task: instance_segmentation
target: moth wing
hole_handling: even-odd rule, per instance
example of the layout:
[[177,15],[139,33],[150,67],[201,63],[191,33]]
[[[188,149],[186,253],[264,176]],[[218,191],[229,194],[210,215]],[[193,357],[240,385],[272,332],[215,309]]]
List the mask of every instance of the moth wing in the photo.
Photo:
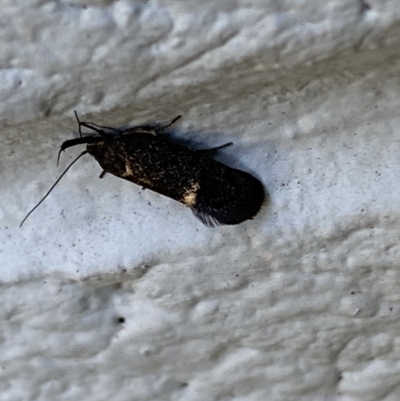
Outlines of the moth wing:
[[196,204],[192,205],[191,209],[194,215],[205,225],[209,227],[215,227],[221,225],[235,225],[240,223],[252,217],[245,213],[245,216],[239,211],[235,209],[231,209],[224,207],[211,206],[207,201],[201,199],[201,196],[200,199],[198,197]]
[[195,201],[190,206],[195,216],[204,224],[209,227],[215,227],[221,225],[234,225],[242,223],[246,220],[253,219],[260,209],[265,197],[264,189],[259,181],[252,178],[251,185],[246,189],[244,195],[241,190],[228,194],[224,193],[217,196],[214,192],[211,196],[206,189],[205,193],[201,188],[197,193]]
[[202,223],[208,227],[215,227],[224,224],[217,219],[216,215],[217,215],[216,211],[207,210],[207,208],[200,205],[195,205],[197,206],[192,206],[191,209],[196,218],[198,218]]

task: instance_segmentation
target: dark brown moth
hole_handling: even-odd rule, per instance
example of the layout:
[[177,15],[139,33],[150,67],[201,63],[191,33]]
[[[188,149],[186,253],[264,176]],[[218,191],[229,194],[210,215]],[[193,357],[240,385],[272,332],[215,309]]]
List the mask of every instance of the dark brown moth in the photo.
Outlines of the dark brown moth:
[[[80,137],[63,142],[58,155],[57,164],[62,151],[77,145],[86,144],[86,149],[65,170],[42,199],[28,214],[22,222],[21,226],[33,211],[42,203],[73,164],[84,154],[91,154],[103,169],[100,178],[109,173],[173,199],[189,207],[197,218],[207,226],[213,227],[217,225],[235,225],[252,218],[258,213],[265,198],[265,191],[260,181],[246,172],[229,167],[213,158],[219,150],[231,145],[231,143],[208,149],[193,149],[157,134],[167,129],[182,116],[177,117],[167,125],[159,127],[139,126],[121,130],[88,122],[81,122],[75,112],[79,128]],[[82,136],[81,127],[90,129],[97,134]]]

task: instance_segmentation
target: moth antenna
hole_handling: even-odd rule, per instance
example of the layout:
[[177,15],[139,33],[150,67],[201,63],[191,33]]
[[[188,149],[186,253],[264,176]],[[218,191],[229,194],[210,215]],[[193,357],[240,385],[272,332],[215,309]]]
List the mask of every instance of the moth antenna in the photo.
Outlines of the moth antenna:
[[[95,124],[90,123],[86,122],[80,122],[80,125],[84,127],[88,128],[96,132],[102,137],[106,139],[110,139],[109,135],[103,130],[96,127],[99,127]],[[110,129],[115,130],[113,131],[119,132],[119,131],[110,127]]]
[[51,187],[49,190],[41,200],[36,205],[25,217],[22,221],[20,225],[21,228],[22,226],[27,219],[40,205],[47,197],[68,171],[76,161],[77,161],[84,155],[88,153],[86,149],[77,157],[72,161],[60,176]]
[[[81,130],[81,123],[76,110],[74,110],[74,112],[76,119],[78,123],[78,127],[80,136],[82,139],[83,137]],[[62,150],[63,151],[65,150],[61,148],[59,151],[57,158],[57,167],[59,166],[59,162]]]
[[96,130],[92,127],[96,127],[110,130],[115,132],[120,133],[121,129],[120,131],[119,129],[107,126],[104,126],[90,122],[81,122],[81,125],[93,130]]
[[74,110],[74,112],[77,122],[78,122],[79,132],[81,138],[83,137],[81,129],[81,123],[76,110]]
[[[76,110],[74,110],[74,112],[77,122],[78,122],[79,132],[81,139],[83,136],[81,130],[81,123]],[[60,149],[57,157],[57,167],[59,166],[59,162],[61,153],[63,150],[64,149]]]
[[112,130],[118,132],[120,131],[116,129],[111,127],[101,126],[93,123],[87,122],[81,122],[75,109],[74,113],[78,123],[80,137],[82,138],[83,137],[81,127],[83,126],[87,128],[91,129],[96,132],[103,137],[108,138],[108,137],[104,131],[98,128],[95,127],[98,127]]
[[230,142],[213,148],[205,149],[199,149],[195,151],[199,154],[203,154],[211,156],[215,155],[220,150],[233,145],[233,142]]
[[177,122],[175,121],[177,121],[182,118],[182,115],[179,115],[176,117],[169,123],[165,126],[159,128],[158,130],[165,130],[169,128]]
[[57,162],[57,168],[59,165],[59,161],[61,153],[63,150],[64,149],[60,149],[58,153]]

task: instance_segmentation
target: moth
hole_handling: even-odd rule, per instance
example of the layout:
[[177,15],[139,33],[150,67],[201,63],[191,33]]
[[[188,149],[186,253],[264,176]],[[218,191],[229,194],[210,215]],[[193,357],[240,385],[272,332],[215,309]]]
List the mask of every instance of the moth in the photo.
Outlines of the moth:
[[[207,226],[212,227],[219,225],[235,225],[253,218],[259,211],[265,198],[264,188],[260,181],[249,173],[230,167],[214,159],[215,155],[222,149],[233,144],[227,143],[217,147],[206,149],[195,149],[159,134],[172,126],[182,116],[177,116],[169,124],[162,126],[148,126],[144,125],[123,129],[98,125],[90,122],[81,122],[75,110],[80,137],[68,140],[62,143],[57,160],[57,166],[62,152],[71,147],[86,144],[86,149],[72,161],[41,200],[27,215],[21,222],[21,226],[35,209],[43,202],[66,173],[79,158],[86,154],[93,156],[103,170],[99,178],[108,173],[175,200],[189,207],[197,218]],[[92,130],[94,135],[82,135],[82,127]]]

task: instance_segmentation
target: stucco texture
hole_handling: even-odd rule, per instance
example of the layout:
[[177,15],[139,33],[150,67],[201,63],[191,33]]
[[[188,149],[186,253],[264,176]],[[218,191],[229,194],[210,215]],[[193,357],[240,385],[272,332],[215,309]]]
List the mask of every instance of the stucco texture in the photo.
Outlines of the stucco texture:
[[[398,401],[400,397],[400,147],[400,6],[397,0],[177,1],[36,1],[5,1],[0,18],[0,122],[1,126],[0,167],[0,401],[230,401]],[[187,208],[169,199],[109,175],[98,180],[101,169],[88,154],[72,168],[48,198],[19,229],[19,223],[81,149],[73,148],[63,154],[58,169],[55,164],[60,143],[78,135],[73,110],[77,110],[84,120],[115,127],[169,121],[180,113],[183,117],[174,128],[173,135],[206,148],[232,141],[235,145],[221,151],[220,160],[259,177],[270,196],[255,219],[236,226],[206,228]]]

